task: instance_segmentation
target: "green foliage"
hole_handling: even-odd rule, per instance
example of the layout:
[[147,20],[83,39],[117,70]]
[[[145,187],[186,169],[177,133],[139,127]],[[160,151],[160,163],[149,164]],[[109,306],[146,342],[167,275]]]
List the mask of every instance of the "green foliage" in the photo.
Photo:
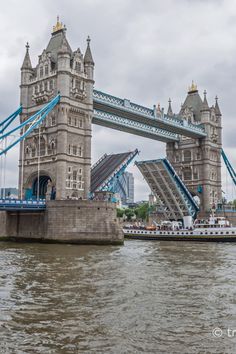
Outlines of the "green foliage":
[[125,209],[117,208],[117,217],[122,218],[125,212]]
[[149,209],[149,205],[148,203],[144,203],[142,204],[135,209],[135,214],[136,214],[138,219],[146,220],[148,219]]
[[150,208],[148,203],[143,203],[134,209],[130,208],[126,208],[122,209],[123,208],[117,208],[117,217],[122,218],[123,218],[127,221],[130,221],[136,216],[137,219],[142,220],[147,220],[148,218],[149,213],[152,211],[152,208]]

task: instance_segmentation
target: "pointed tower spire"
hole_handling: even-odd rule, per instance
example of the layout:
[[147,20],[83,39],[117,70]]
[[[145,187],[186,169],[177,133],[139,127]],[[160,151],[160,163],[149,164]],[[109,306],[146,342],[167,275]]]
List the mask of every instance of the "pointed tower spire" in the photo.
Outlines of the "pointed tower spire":
[[172,116],[173,114],[171,103],[171,99],[169,98],[168,104],[169,102],[168,108],[167,115]]
[[94,63],[90,47],[90,42],[91,40],[89,36],[88,35],[87,42],[87,47],[84,58],[84,62],[85,64],[89,64],[94,65]]
[[218,98],[216,95],[215,100],[215,111],[216,115],[221,116],[221,112],[218,104]]
[[207,94],[206,90],[204,90],[204,98],[202,108],[201,110],[209,110],[209,107],[206,96]]
[[32,69],[32,66],[29,53],[29,45],[27,41],[26,46],[26,52],[23,63],[21,69],[21,70],[24,69]]

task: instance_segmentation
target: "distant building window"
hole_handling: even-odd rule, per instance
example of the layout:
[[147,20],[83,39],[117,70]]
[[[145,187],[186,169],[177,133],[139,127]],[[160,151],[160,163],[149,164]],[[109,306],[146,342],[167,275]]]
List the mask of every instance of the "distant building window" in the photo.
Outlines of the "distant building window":
[[82,119],[80,119],[79,122],[79,127],[82,128],[83,124]]
[[43,77],[43,67],[40,67],[40,77]]
[[78,150],[78,155],[81,156],[82,156],[82,150],[81,145]]
[[71,125],[72,125],[72,120],[70,116],[68,118],[68,124]]
[[47,76],[49,72],[49,69],[47,64],[45,67],[45,75]]

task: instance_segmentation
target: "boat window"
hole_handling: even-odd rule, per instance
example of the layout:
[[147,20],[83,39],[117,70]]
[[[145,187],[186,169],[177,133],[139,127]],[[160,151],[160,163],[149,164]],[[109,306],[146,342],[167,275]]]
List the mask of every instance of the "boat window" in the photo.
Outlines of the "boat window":
[[223,234],[223,232],[220,233]]

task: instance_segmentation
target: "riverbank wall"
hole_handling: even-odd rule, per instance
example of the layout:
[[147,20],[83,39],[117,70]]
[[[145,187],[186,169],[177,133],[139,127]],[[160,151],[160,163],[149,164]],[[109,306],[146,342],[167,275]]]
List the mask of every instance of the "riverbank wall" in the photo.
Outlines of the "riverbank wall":
[[122,228],[116,216],[116,207],[114,203],[99,201],[75,200],[57,200],[53,201],[47,201],[46,210],[36,211],[17,210],[7,211],[0,211],[0,240],[26,241],[56,242],[65,243],[92,244],[122,244],[124,240]]

